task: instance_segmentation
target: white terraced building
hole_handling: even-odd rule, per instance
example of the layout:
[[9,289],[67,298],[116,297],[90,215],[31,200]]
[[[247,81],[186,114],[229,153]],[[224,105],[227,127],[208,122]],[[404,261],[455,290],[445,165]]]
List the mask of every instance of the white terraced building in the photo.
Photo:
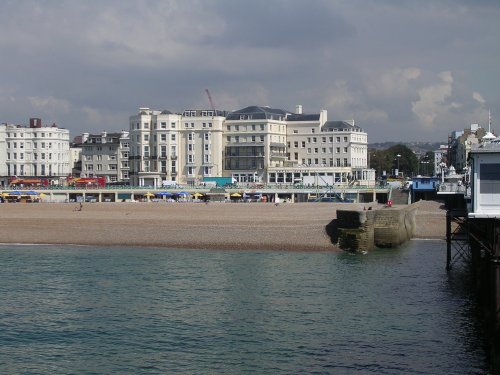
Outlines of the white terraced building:
[[130,181],[132,185],[158,187],[164,184],[200,184],[205,177],[231,177],[239,183],[254,183],[287,184],[296,183],[320,185],[375,185],[375,171],[367,167],[367,134],[359,126],[341,121],[328,121],[326,109],[317,114],[302,114],[302,106],[297,106],[296,113],[267,107],[251,106],[229,113],[212,110],[185,110],[181,115],[167,111],[158,111],[147,108],[140,108],[139,113],[130,117]]
[[50,126],[42,126],[42,121],[38,118],[30,118],[30,126],[7,124],[0,124],[0,178],[3,185],[8,184],[8,178],[16,176],[20,177],[45,178],[49,179],[53,182],[57,182],[59,177],[66,177],[70,174],[71,170],[69,162],[69,130],[57,127],[54,123]]
[[146,108],[140,108],[139,114],[130,117],[130,180],[133,185],[157,187],[167,183],[183,183],[194,184],[201,183],[204,177],[222,176],[222,138],[224,117],[222,112],[211,110],[185,110],[182,115],[173,113],[169,111],[157,111]]
[[295,114],[283,110],[266,107],[251,106],[231,113],[227,117],[225,124],[225,174],[232,177],[239,182],[258,182],[274,184],[283,184],[298,183],[318,185],[375,185],[375,171],[369,168],[367,163],[368,145],[367,133],[357,126],[343,121],[327,121],[327,110],[323,110],[318,114],[302,114],[302,106],[297,106]]

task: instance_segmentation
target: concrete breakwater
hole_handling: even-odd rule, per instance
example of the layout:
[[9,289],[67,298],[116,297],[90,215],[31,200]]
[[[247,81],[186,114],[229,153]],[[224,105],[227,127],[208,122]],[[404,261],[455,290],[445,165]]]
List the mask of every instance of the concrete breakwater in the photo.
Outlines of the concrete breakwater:
[[376,248],[388,248],[397,247],[403,244],[409,240],[414,236],[416,227],[416,215],[418,208],[418,203],[402,207],[387,207],[382,209],[376,210],[361,211],[357,210],[337,210],[337,218],[328,224],[326,228],[326,232],[330,237],[333,244],[337,245],[340,249],[357,252],[370,251]]

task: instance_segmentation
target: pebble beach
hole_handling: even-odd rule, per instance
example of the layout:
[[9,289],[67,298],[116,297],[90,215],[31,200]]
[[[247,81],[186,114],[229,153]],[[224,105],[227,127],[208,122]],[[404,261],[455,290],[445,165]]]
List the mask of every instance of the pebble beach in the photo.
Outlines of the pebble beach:
[[[375,209],[397,209],[374,204],[337,203],[284,203],[277,206],[270,203],[181,203],[149,202],[121,203],[84,203],[81,211],[74,210],[79,206],[69,203],[48,203],[32,204],[20,203],[0,205],[0,243],[37,244],[64,244],[114,246],[179,248],[188,249],[316,251],[335,251],[339,249],[331,243],[325,232],[325,226],[335,218],[337,209],[357,210],[371,207]],[[415,238],[444,239],[446,232],[446,213],[440,202],[420,201],[417,213]]]

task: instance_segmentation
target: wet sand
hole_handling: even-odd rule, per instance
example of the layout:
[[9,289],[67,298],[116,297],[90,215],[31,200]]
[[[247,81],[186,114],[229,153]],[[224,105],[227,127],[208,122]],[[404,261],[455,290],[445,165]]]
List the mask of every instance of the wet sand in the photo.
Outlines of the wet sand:
[[[149,246],[169,248],[204,249],[309,251],[334,251],[339,249],[331,243],[325,232],[325,226],[335,218],[337,209],[361,209],[371,206],[375,209],[388,209],[381,205],[367,204],[300,203],[286,203],[276,206],[270,203],[182,203],[148,202],[144,203],[84,203],[82,211],[73,211],[78,205],[74,203],[48,203],[32,204],[18,203],[0,204],[0,243],[69,244],[109,246]],[[446,231],[446,214],[439,202],[421,202],[417,214],[416,238],[433,238],[444,239]]]

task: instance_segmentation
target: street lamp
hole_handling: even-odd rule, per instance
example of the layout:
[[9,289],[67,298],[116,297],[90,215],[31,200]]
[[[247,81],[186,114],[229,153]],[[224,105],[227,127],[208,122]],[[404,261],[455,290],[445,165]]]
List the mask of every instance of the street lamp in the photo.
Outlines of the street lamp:
[[397,159],[397,170],[396,177],[400,176],[399,175],[399,161],[401,157],[401,155],[399,153],[396,155]]

